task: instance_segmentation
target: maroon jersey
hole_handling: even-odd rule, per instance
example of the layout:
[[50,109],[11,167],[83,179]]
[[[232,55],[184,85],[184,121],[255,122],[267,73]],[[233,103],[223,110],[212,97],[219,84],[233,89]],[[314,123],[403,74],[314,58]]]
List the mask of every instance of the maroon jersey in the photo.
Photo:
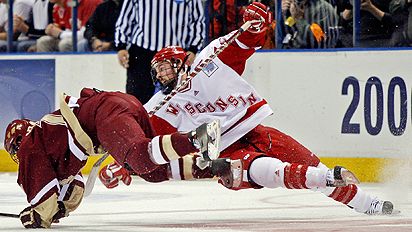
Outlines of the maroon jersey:
[[61,186],[70,183],[75,179],[82,181],[80,171],[85,164],[89,155],[93,155],[95,148],[102,146],[121,166],[128,166],[133,172],[149,181],[156,182],[168,180],[168,161],[199,150],[188,140],[188,135],[177,133],[165,136],[155,136],[147,114],[141,103],[134,96],[118,92],[101,92],[86,88],[81,91],[80,98],[66,96],[61,104],[61,109],[51,114],[46,115],[32,128],[30,134],[23,139],[18,155],[20,161],[18,182],[23,188],[26,193],[28,202],[34,205],[39,204],[47,199],[55,193],[59,196]]
[[69,131],[61,115],[57,112],[46,116],[34,126],[28,136],[23,139],[18,152],[19,162],[18,183],[23,189],[27,196],[27,201],[32,205],[38,204],[45,200],[54,193],[59,194],[61,186],[71,182],[75,179],[79,181],[83,181],[79,171],[86,163],[87,157],[81,157],[77,155],[79,149],[75,142],[69,140]]
[[[66,97],[66,102],[73,111],[82,128],[91,139],[94,147],[103,146],[119,163],[128,163],[137,174],[149,174],[161,166],[151,162],[148,152],[148,146],[154,134],[146,112],[139,101],[133,96],[118,92],[99,92],[89,89],[83,89],[80,98]],[[34,205],[39,204],[55,193],[59,196],[60,187],[76,179],[82,181],[80,171],[85,164],[89,155],[83,145],[80,137],[76,135],[78,131],[70,126],[67,119],[63,117],[60,110],[44,116],[32,129],[30,133],[23,140],[18,155],[20,161],[18,183],[26,193],[28,202]]]
[[129,165],[137,175],[150,173],[160,166],[152,162],[148,153],[149,144],[155,135],[147,114],[142,105],[134,96],[119,92],[98,92],[86,88],[81,91],[81,97],[77,99],[73,97],[66,98],[66,100],[74,110],[74,112],[86,134],[92,139],[94,146],[102,145],[105,150],[109,152],[118,163]]
[[[89,89],[83,89],[81,95],[81,99],[66,99],[70,106],[75,107],[74,111],[82,127],[93,141],[94,145],[102,145],[105,150],[109,152],[117,162],[123,166],[129,166],[134,173],[151,182],[161,182],[169,179],[169,163],[157,163],[153,161],[153,155],[158,151],[162,150],[162,157],[164,153],[163,149],[167,144],[160,135],[160,139],[152,139],[156,136],[148,115],[140,102],[134,96],[118,92],[99,92]],[[173,148],[180,157],[187,154],[194,149],[193,145],[189,143],[187,138],[183,136],[184,142],[174,143]],[[176,133],[171,137],[175,136],[182,137]],[[152,150],[151,154],[149,154],[149,150]],[[152,149],[148,149],[150,145]]]

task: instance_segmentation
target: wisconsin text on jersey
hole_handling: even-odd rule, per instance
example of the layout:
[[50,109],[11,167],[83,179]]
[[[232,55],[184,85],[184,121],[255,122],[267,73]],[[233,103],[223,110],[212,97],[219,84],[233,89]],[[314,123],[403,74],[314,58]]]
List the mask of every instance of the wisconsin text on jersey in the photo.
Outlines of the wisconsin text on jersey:
[[251,93],[247,96],[241,96],[243,95],[235,96],[229,95],[226,100],[220,97],[213,102],[209,102],[205,104],[201,102],[187,102],[183,107],[178,104],[168,103],[166,110],[167,113],[177,116],[182,110],[193,116],[194,115],[202,113],[207,113],[219,111],[224,112],[230,107],[244,107],[246,108],[258,102],[258,100],[254,94],[255,93]]

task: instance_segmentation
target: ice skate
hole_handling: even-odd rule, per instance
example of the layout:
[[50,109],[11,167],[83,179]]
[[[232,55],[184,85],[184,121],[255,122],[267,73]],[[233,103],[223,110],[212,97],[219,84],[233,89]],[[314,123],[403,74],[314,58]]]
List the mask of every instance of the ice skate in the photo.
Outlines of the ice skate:
[[328,170],[326,178],[326,186],[331,187],[343,187],[352,184],[358,184],[360,183],[356,176],[350,171],[340,166],[336,166],[332,169]]
[[377,198],[373,199],[369,208],[365,213],[365,214],[370,215],[391,215],[400,213],[400,211],[399,210],[395,210],[393,205],[392,202],[388,201],[378,200],[380,199]]
[[204,160],[208,161],[213,160],[218,158],[220,153],[219,150],[221,132],[220,129],[220,124],[219,120],[215,120],[209,123],[205,123],[200,126],[194,131],[191,132],[190,136],[191,140],[196,147],[200,150],[200,154]]

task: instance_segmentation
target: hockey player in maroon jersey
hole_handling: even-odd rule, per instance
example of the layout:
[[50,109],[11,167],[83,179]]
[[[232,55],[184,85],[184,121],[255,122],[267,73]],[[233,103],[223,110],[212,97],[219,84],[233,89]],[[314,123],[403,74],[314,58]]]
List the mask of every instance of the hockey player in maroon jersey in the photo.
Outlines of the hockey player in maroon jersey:
[[133,96],[118,92],[103,92],[86,88],[81,91],[81,98],[62,95],[60,103],[60,109],[50,114],[45,115],[40,121],[36,122],[24,119],[11,121],[6,130],[4,145],[5,149],[19,166],[17,183],[23,188],[30,205],[20,213],[20,219],[25,228],[47,228],[76,209],[82,200],[84,191],[84,184],[81,171],[90,155],[94,155],[96,148],[101,147],[112,155],[118,164],[150,181],[159,181],[152,177],[152,173],[161,173],[165,176],[165,164],[172,160],[177,159],[191,153],[197,153],[209,144],[201,132],[197,130],[186,133],[174,133],[167,135],[156,136],[145,110],[139,101]]
[[[214,118],[220,119],[222,130],[221,152],[220,157],[229,157],[232,161],[241,160],[243,171],[237,171],[237,176],[242,179],[237,184],[224,185],[232,189],[257,188],[267,187],[272,188],[281,187],[293,189],[306,189],[319,190],[327,196],[352,208],[358,212],[369,214],[392,214],[394,205],[388,201],[383,201],[364,192],[356,185],[358,181],[349,171],[339,166],[330,169],[320,162],[319,158],[309,150],[291,137],[274,128],[261,125],[262,121],[268,116],[272,114],[272,110],[263,98],[241,76],[244,70],[246,61],[263,43],[265,26],[272,20],[267,7],[260,3],[255,2],[248,6],[244,18],[244,22],[261,18],[260,23],[254,23],[250,29],[242,34],[220,54],[182,89],[151,117],[156,132],[162,134],[191,129],[199,125],[207,119]],[[180,82],[187,77],[189,66],[186,60],[186,53],[179,47],[169,46],[158,52],[152,60],[152,75],[155,81],[161,83],[162,91],[157,93],[145,106],[147,111],[151,110]],[[189,171],[198,169],[193,160],[185,157],[170,163],[171,179],[184,179],[197,178]],[[213,41],[204,49],[200,53],[192,66],[196,69],[198,64],[209,57],[221,43],[229,38],[230,34]],[[100,172],[100,178],[104,183],[117,182],[120,177],[125,177],[128,173],[113,172],[109,170],[110,165]]]

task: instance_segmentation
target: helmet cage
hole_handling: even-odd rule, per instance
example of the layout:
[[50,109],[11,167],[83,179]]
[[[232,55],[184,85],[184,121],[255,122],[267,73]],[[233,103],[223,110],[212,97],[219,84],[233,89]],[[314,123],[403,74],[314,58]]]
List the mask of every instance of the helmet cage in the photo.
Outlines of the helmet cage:
[[[178,75],[182,70],[184,71],[188,69],[184,67],[184,63],[187,58],[187,55],[183,61],[174,57],[172,57],[169,59],[166,58],[162,60],[158,61],[152,63],[151,74],[152,80],[154,85],[159,84],[161,89],[162,93],[167,94],[169,94],[176,86],[178,82]],[[172,71],[173,71],[173,78],[162,83],[158,78],[156,67],[158,65],[163,62],[167,62],[170,63]]]
[[9,149],[7,149],[7,150],[11,157],[14,162],[18,164],[19,162],[18,156],[17,155],[17,151],[19,150],[21,142],[23,137],[19,135],[15,140],[12,140],[12,144],[11,142]]
[[[159,83],[161,90],[164,94],[168,94],[177,86],[179,76],[182,70],[186,72],[188,71],[189,64],[188,62],[188,56],[185,51],[181,47],[177,46],[167,46],[156,53],[151,62],[151,74],[152,80],[155,86],[158,82]],[[161,82],[157,76],[156,66],[165,61],[170,63],[174,73],[174,77],[169,80]]]

